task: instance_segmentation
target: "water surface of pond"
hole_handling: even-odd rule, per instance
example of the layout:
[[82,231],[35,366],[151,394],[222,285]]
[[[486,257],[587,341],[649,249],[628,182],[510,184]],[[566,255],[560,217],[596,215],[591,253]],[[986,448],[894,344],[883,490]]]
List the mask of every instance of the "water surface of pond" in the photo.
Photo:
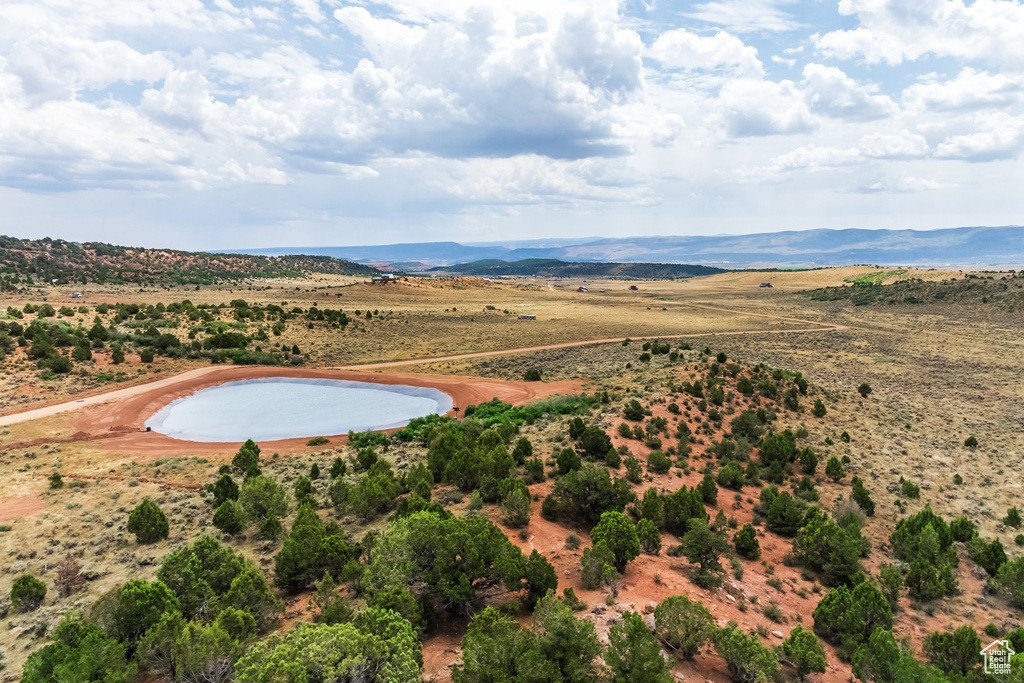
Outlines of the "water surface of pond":
[[229,382],[204,389],[170,403],[144,423],[155,431],[177,439],[204,442],[240,442],[249,438],[260,441],[342,434],[348,432],[384,429],[404,426],[412,419],[433,413],[444,414],[452,408],[452,397],[436,389],[401,385],[389,385],[343,380],[273,377]]

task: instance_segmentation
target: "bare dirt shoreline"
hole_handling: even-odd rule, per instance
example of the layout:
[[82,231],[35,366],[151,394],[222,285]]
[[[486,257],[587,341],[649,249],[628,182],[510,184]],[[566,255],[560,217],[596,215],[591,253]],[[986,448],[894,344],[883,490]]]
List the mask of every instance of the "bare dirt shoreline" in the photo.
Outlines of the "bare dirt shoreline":
[[[208,443],[179,440],[154,432],[143,431],[146,419],[172,401],[205,388],[232,381],[271,377],[334,379],[363,381],[391,385],[405,385],[436,388],[450,395],[456,408],[488,401],[494,398],[517,405],[556,394],[579,393],[584,386],[579,382],[512,382],[490,379],[408,373],[388,373],[338,368],[317,369],[243,366],[215,366],[194,370],[147,384],[135,386],[80,400],[27,411],[7,419],[7,424],[42,418],[73,410],[78,412],[73,419],[74,441],[106,440],[112,448],[127,449],[149,457],[180,452],[184,448],[190,451],[211,454],[236,450],[237,443],[213,442]],[[264,442],[271,448],[285,451],[305,447],[308,437]],[[348,435],[324,435],[339,443],[344,443]]]
[[[202,367],[151,382],[20,412],[0,416],[0,426],[7,426],[111,401],[147,394],[154,390],[177,386],[183,383],[193,388],[173,398],[179,398],[199,389],[232,380],[228,379],[206,380],[207,375],[225,373],[232,374],[232,379],[244,379],[273,376],[349,379],[366,378],[366,372],[380,369],[521,353],[623,342],[626,337],[619,337],[570,342],[521,348],[477,352],[445,356],[364,364],[337,366],[321,370],[266,368],[224,368],[217,366]],[[658,335],[649,338],[666,339],[696,338],[736,334],[742,335],[822,332],[841,331],[849,328],[843,325],[823,324],[789,317],[755,313],[702,305],[695,307],[800,323],[810,322],[816,327],[779,330],[752,330],[674,335]],[[386,384],[406,383],[415,386],[429,386],[441,389],[452,395],[459,406],[459,396],[435,384],[417,384],[413,382],[386,381],[376,374],[374,381]],[[355,372],[362,373],[353,377],[317,374],[288,374],[293,372]],[[466,382],[460,379],[450,386],[458,386]],[[466,405],[480,400],[462,401]],[[635,337],[640,341],[649,337]],[[420,377],[409,373],[407,377]],[[251,372],[265,374],[245,374]]]

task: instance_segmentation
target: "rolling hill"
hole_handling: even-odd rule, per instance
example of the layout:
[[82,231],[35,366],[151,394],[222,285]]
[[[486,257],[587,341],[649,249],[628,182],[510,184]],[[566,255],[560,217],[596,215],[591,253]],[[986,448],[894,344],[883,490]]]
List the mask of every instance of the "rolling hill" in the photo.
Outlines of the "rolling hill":
[[903,230],[824,229],[741,235],[705,236],[669,236],[520,241],[472,244],[437,242],[341,247],[290,247],[236,250],[241,253],[266,255],[313,254],[376,264],[413,261],[436,266],[488,260],[519,261],[526,259],[555,259],[568,262],[677,263],[710,265],[727,268],[772,267],[813,267],[864,264],[930,266],[979,266],[1024,264],[1024,226],[1003,227],[966,227],[923,231]]

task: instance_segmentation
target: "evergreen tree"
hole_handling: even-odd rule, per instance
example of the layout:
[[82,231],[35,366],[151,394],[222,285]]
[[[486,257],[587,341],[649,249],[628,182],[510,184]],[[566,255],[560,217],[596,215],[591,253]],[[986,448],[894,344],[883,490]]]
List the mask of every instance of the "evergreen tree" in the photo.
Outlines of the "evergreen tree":
[[722,554],[728,551],[728,544],[724,537],[710,528],[706,521],[696,519],[691,521],[690,530],[682,538],[683,553],[691,564],[699,564],[699,570],[693,580],[702,587],[709,588],[719,585],[721,581],[720,574],[724,571],[718,559]]
[[249,438],[240,448],[232,460],[232,467],[237,474],[245,476],[253,469],[258,467],[259,461],[260,449],[258,445]]
[[141,544],[153,543],[168,537],[169,533],[169,524],[167,518],[157,505],[147,497],[130,514],[126,528],[129,533],[135,534],[137,542]]
[[735,535],[733,540],[736,551],[738,554],[751,560],[757,560],[760,556],[760,549],[755,528],[749,523],[743,526]]
[[640,615],[627,611],[623,616],[622,621],[612,626],[609,632],[609,645],[604,654],[604,658],[611,674],[610,683],[671,683],[673,679],[661,653],[661,649],[657,640],[644,623]]
[[232,477],[228,474],[222,474],[215,483],[213,487],[214,501],[214,509],[218,508],[227,500],[237,501],[239,496],[239,488]]
[[227,534],[233,536],[239,533],[245,526],[243,517],[240,510],[233,500],[228,499],[217,508],[212,521],[215,527]]
[[591,540],[594,545],[602,543],[615,555],[615,567],[621,573],[624,569],[626,564],[637,557],[640,551],[640,546],[635,526],[622,512],[605,512],[591,534]]
[[798,624],[790,633],[789,637],[783,642],[782,649],[785,657],[795,668],[799,677],[802,681],[808,673],[824,673],[826,669],[826,662],[824,650],[814,633],[805,629]]
[[715,630],[714,619],[706,607],[700,602],[681,595],[669,596],[658,605],[654,612],[657,637],[684,659],[692,659],[712,636]]

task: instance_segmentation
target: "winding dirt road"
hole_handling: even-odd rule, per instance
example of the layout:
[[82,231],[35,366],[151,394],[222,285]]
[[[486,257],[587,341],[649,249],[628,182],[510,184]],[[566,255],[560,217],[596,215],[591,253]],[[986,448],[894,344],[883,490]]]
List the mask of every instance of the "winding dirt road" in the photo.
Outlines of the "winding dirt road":
[[[191,370],[151,382],[16,413],[0,416],[0,426],[7,426],[98,405],[118,403],[137,397],[153,397],[146,404],[158,398],[162,401],[169,393],[179,397],[206,386],[233,379],[271,374],[292,374],[284,368],[267,368],[210,366]],[[382,369],[548,350],[625,342],[626,337],[617,337],[508,349],[375,363],[337,366],[318,370],[299,371],[303,373],[345,374],[345,379],[366,379],[366,375],[354,376],[348,373],[365,373]],[[736,335],[807,333],[834,332],[849,329],[842,325],[814,323],[803,319],[688,303],[683,305],[752,317],[760,317],[789,322],[816,325],[808,328],[655,335],[629,338],[634,340],[657,339],[681,339]],[[449,393],[464,405],[476,399],[489,389],[497,389],[499,385],[515,386],[515,383],[503,383],[493,380],[460,378],[458,385],[433,376],[429,384]],[[410,374],[398,376],[374,376],[372,381],[393,384],[402,381],[415,384]],[[500,391],[495,394],[515,401],[533,397],[536,392],[528,391],[522,396],[510,395],[508,391]],[[474,386],[482,383],[487,386],[471,390]],[[127,417],[123,411],[117,411],[122,418]]]

